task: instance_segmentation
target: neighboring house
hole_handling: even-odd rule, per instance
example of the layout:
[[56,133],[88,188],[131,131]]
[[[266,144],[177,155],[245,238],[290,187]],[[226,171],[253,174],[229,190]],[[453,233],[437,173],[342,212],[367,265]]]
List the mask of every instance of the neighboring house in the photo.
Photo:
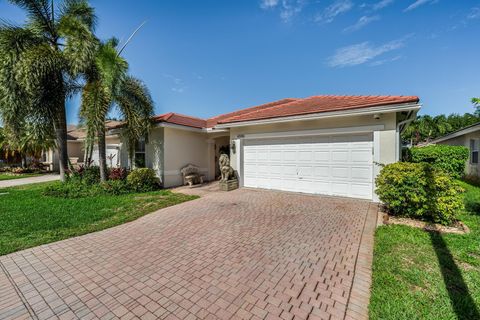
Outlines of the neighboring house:
[[[67,128],[67,147],[69,160],[74,165],[80,165],[84,163],[85,157],[85,145],[86,131],[84,128],[80,128],[74,125],[69,125]],[[105,124],[107,131],[106,139],[107,155],[107,165],[115,167],[121,165],[122,157],[126,159],[128,155],[119,153],[122,149],[120,136],[116,133],[110,132],[112,128],[116,128],[122,122],[109,120]],[[55,149],[51,149],[42,153],[42,163],[47,166],[53,171],[59,171],[58,156],[58,151]],[[98,149],[95,144],[92,156],[93,165],[94,164],[98,165]]]
[[[420,107],[418,96],[315,96],[302,99],[286,99],[237,111],[207,119],[203,119],[172,113],[154,117],[155,125],[145,142],[141,141],[136,147],[135,162],[154,169],[165,187],[182,185],[180,169],[189,164],[197,165],[209,181],[218,177],[218,159],[221,151],[230,150],[231,165],[238,173],[240,185],[253,188],[263,188],[317,194],[343,196],[376,200],[374,189],[374,180],[380,169],[379,164],[386,164],[398,161],[400,156],[400,132],[414,119]],[[127,157],[121,159],[121,166],[133,167]]]
[[466,170],[466,174],[469,175],[480,176],[479,152],[480,136],[480,123],[478,123],[459,130],[437,139],[436,139],[430,143],[435,144],[441,144],[457,146],[464,146],[470,149],[470,155],[467,163]]

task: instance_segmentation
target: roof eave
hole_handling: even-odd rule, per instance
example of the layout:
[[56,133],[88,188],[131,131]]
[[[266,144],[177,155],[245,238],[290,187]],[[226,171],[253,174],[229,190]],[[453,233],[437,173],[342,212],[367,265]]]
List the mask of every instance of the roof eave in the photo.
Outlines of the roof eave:
[[480,130],[480,122],[476,124],[471,126],[460,130],[449,134],[431,141],[430,143],[434,144],[436,143],[445,141],[453,139],[467,134],[475,132]]
[[372,114],[379,113],[387,113],[405,111],[418,111],[422,105],[418,102],[410,102],[412,103],[393,104],[370,107],[360,108],[345,110],[314,113],[294,116],[274,117],[266,119],[252,120],[217,124],[214,128],[219,129],[223,129],[235,127],[241,127],[246,126],[267,124],[297,121],[313,120],[337,117],[341,117]]

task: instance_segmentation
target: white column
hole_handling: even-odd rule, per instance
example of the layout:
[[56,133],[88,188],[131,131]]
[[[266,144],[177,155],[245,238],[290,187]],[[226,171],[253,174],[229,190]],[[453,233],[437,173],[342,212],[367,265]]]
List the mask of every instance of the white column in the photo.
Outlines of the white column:
[[380,159],[381,146],[380,139],[380,131],[374,131],[373,134],[373,159],[374,163],[373,168],[373,201],[375,202],[379,202],[379,198],[375,192],[376,187],[375,184],[375,180],[381,169],[380,165],[379,167]]
[[238,174],[239,180],[239,187],[243,187],[243,139],[238,138],[231,141],[235,143],[235,154],[231,156],[233,157],[234,155],[235,159],[236,165],[236,170]]

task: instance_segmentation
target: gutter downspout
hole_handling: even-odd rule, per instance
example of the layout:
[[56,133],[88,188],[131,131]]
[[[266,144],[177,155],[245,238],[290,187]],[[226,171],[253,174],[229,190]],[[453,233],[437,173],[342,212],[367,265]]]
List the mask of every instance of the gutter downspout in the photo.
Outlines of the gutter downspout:
[[396,129],[397,134],[396,135],[396,161],[400,161],[400,155],[401,145],[400,136],[404,129],[405,129],[406,125],[410,123],[416,119],[416,115],[417,111],[410,111],[407,117],[407,119],[402,121],[397,124]]

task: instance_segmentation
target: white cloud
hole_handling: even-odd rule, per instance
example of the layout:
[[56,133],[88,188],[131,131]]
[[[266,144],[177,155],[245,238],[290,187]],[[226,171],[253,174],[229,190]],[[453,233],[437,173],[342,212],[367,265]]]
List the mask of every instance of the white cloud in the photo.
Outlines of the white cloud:
[[428,4],[433,4],[439,1],[437,0],[416,0],[416,1],[408,6],[404,11],[405,12],[413,10],[423,5]]
[[178,93],[182,93],[188,88],[185,84],[183,80],[179,78],[169,74],[163,74],[163,77],[167,79],[171,80],[174,86],[171,89],[171,91]]
[[362,16],[355,24],[344,29],[344,32],[349,32],[356,31],[364,27],[372,22],[376,21],[380,19],[380,16],[376,15],[378,16]]
[[373,45],[369,42],[365,42],[345,47],[338,49],[333,56],[329,58],[327,63],[331,67],[343,67],[359,65],[371,61],[376,58],[384,54],[392,51],[397,50],[405,46],[405,41],[407,37],[391,41],[387,43],[377,46]]
[[279,0],[262,0],[260,5],[262,9],[267,9],[276,7],[279,3]]
[[474,7],[474,9],[473,7],[467,17],[469,19],[476,19],[480,18],[480,7]]
[[372,9],[375,10],[380,10],[388,6],[394,2],[394,0],[382,0],[372,5]]
[[354,7],[354,3],[352,1],[348,0],[337,0],[329,6],[320,14],[319,14],[315,17],[315,21],[318,22],[327,23],[331,23],[337,16],[346,12],[350,10]]
[[280,17],[284,22],[288,22],[296,15],[300,13],[305,5],[306,0],[261,0],[260,7],[265,10],[272,9],[278,9],[280,12]]
[[394,58],[378,60],[371,63],[370,66],[380,66],[389,62],[393,62],[398,60],[402,58],[402,55],[400,55],[393,57]]

